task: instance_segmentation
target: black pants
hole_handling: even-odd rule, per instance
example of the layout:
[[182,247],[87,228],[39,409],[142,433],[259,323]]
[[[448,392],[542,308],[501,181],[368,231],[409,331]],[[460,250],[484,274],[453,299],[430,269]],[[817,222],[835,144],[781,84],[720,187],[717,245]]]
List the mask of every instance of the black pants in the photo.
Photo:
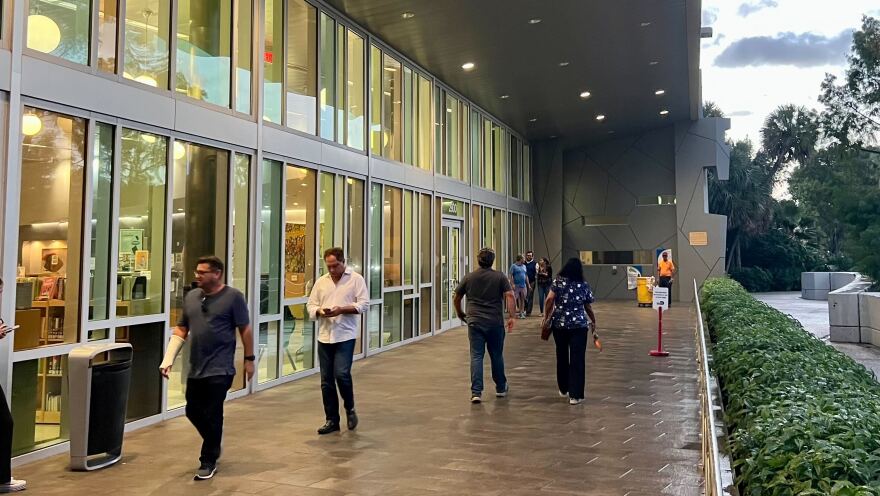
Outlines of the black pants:
[[223,426],[223,410],[227,392],[231,387],[234,376],[212,376],[198,379],[191,378],[187,380],[186,397],[186,416],[196,428],[203,439],[200,457],[202,463],[215,464],[220,455]]
[[529,280],[529,287],[527,293],[525,304],[525,311],[527,315],[531,315],[533,307],[535,288],[536,283],[535,280]]
[[672,285],[673,285],[671,276],[660,276],[659,281],[659,287],[668,288],[669,292],[668,293],[668,306],[671,306],[672,292]]
[[320,368],[322,397],[326,420],[338,423],[340,419],[339,410],[339,400],[337,394],[337,384],[346,413],[355,409],[351,370],[356,340],[352,339],[347,341],[335,343],[326,343],[318,342],[318,352]]
[[557,363],[557,381],[560,392],[569,394],[571,399],[583,399],[585,395],[585,358],[588,330],[587,328],[564,329],[553,328],[553,335],[556,347]]
[[4,391],[0,388],[0,401],[3,405],[0,405],[0,483],[5,483],[11,481],[11,457],[13,429],[13,421]]

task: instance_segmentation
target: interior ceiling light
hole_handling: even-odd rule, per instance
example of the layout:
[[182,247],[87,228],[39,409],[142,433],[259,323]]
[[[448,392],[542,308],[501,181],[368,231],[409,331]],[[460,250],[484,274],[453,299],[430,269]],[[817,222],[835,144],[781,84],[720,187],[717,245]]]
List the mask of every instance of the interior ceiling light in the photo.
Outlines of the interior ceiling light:
[[542,19],[540,18],[533,18],[528,21],[528,23],[533,25],[538,24],[542,22]]
[[585,99],[589,98],[591,95],[592,94],[588,91],[584,91],[579,94],[580,98]]
[[147,86],[157,87],[158,85],[155,79],[150,76],[146,75],[142,75],[137,77],[133,80],[142,84],[149,85]]
[[415,15],[413,12],[410,12],[408,11],[403,13],[402,12],[401,17],[404,19],[410,19],[416,16]]
[[659,89],[655,91],[654,94],[658,96],[665,94],[665,90],[661,89]]
[[173,155],[175,160],[179,160],[183,158],[186,154],[186,149],[184,145],[179,141],[175,141],[173,147]]
[[651,25],[651,22],[641,22],[640,25],[642,28],[647,27]]
[[37,134],[41,131],[42,127],[42,122],[40,118],[36,114],[32,113],[28,113],[22,116],[22,133],[26,136],[33,136]]
[[149,144],[154,144],[157,140],[156,136],[155,136],[151,134],[141,134],[141,139],[145,142]]
[[475,64],[472,62],[466,62],[461,66],[462,68],[463,69],[467,71],[473,70],[475,68]]
[[27,47],[45,53],[51,53],[59,46],[61,39],[61,33],[58,24],[52,19],[43,15],[36,14],[28,16],[27,25]]
[[558,65],[561,67],[565,67],[571,64],[567,61],[562,61],[561,63],[560,61]]
[[655,66],[659,64],[659,61],[650,61],[649,64],[651,66]]
[[602,114],[598,114],[595,119],[598,121],[602,121],[605,120],[606,116]]
[[529,119],[529,122],[533,123],[537,121],[537,118],[533,118],[535,117]]
[[669,114],[669,111],[665,109],[660,111],[660,115],[662,115],[664,116]]
[[500,96],[501,99],[508,99],[509,97],[509,95],[505,94]]

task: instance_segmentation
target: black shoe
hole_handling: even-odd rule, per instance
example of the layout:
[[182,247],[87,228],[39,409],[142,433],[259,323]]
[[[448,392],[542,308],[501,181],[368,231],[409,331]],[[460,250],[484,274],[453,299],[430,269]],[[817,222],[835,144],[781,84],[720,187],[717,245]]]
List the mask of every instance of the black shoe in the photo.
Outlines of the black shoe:
[[215,463],[210,463],[202,462],[199,469],[194,477],[194,480],[206,480],[211,479],[215,475],[217,468]]
[[329,433],[340,431],[340,426],[338,422],[330,421],[328,420],[324,425],[317,430],[317,433],[320,435],[331,434]]
[[354,430],[357,426],[359,422],[356,412],[353,410],[347,412],[347,426],[348,430]]

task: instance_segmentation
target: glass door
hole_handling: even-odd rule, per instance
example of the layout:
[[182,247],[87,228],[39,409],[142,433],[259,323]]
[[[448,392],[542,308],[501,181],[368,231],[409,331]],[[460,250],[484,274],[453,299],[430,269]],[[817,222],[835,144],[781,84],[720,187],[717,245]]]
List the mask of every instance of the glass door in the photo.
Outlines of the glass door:
[[462,242],[462,222],[450,220],[443,220],[441,232],[441,271],[439,275],[441,283],[441,329],[447,329],[459,326],[463,324],[457,317],[453,302],[455,290],[464,274]]

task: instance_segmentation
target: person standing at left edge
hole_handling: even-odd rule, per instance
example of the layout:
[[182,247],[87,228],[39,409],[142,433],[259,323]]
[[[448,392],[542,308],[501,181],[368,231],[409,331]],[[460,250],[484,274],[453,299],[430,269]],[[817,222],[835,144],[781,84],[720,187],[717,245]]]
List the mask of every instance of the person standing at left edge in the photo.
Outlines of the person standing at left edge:
[[198,259],[195,280],[197,287],[185,295],[181,314],[168,345],[165,356],[159,367],[163,376],[167,378],[176,357],[186,340],[190,341],[190,367],[186,387],[186,416],[196,428],[203,439],[199,468],[193,480],[205,480],[214,477],[221,451],[224,403],[236,372],[234,358],[236,345],[235,330],[239,331],[244,348],[244,365],[248,381],[254,376],[253,339],[246,300],[241,292],[223,284],[224,264],[218,257],[206,256]]
[[326,423],[316,431],[321,435],[340,431],[339,400],[337,394],[337,384],[346,413],[348,430],[354,430],[359,423],[355,408],[351,370],[356,340],[361,328],[361,315],[367,311],[369,298],[365,282],[362,276],[345,265],[343,248],[334,247],[326,250],[323,254],[328,273],[318,278],[309,296],[307,307],[310,318],[318,320],[318,350],[321,379],[321,387]]

